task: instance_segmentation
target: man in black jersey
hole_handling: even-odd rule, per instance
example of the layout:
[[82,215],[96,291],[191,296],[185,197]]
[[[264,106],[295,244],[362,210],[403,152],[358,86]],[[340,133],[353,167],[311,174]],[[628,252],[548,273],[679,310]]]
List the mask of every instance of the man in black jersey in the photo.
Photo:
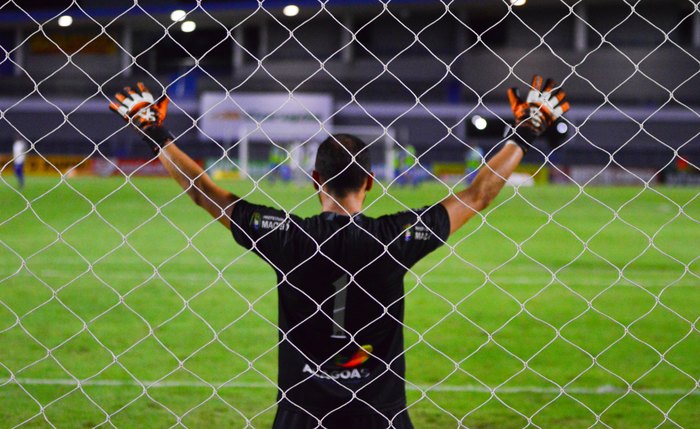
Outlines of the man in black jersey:
[[431,205],[373,219],[362,214],[363,202],[373,183],[368,147],[355,136],[344,134],[331,136],[319,145],[313,177],[321,205],[321,213],[304,219],[281,210],[250,203],[217,186],[206,173],[174,144],[172,135],[162,126],[168,103],[167,97],[157,102],[140,82],[137,90],[126,88],[109,107],[138,128],[170,174],[194,201],[230,230],[236,242],[257,254],[277,272],[279,319],[278,407],[274,429],[338,428],[342,429],[413,428],[406,407],[403,338],[404,295],[403,278],[406,271],[422,258],[445,242],[449,236],[494,199],[536,137],[568,110],[563,91],[556,90],[553,81],[535,76],[526,100],[522,100],[513,88],[507,93],[515,118],[515,126],[510,128],[506,142],[481,170],[468,188]]

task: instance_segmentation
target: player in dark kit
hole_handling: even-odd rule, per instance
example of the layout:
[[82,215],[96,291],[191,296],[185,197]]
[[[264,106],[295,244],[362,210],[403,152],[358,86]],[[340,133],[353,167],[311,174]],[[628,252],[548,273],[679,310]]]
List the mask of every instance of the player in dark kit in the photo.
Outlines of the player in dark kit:
[[373,183],[368,148],[362,141],[352,135],[333,135],[319,145],[313,177],[322,208],[320,214],[304,219],[280,210],[250,203],[217,186],[204,171],[176,146],[170,133],[163,127],[168,101],[165,97],[157,102],[142,84],[135,90],[127,88],[110,107],[140,130],[165,167],[191,198],[231,231],[236,242],[257,254],[276,271],[278,283],[279,320],[278,409],[273,427],[279,429],[334,428],[413,428],[406,407],[403,338],[404,295],[403,276],[412,265],[445,242],[448,237],[495,198],[535,138],[569,109],[563,91],[556,91],[553,81],[535,76],[526,100],[522,100],[512,88],[507,94],[516,119],[504,145],[481,170],[468,188],[432,205],[373,219],[362,214],[363,202]]

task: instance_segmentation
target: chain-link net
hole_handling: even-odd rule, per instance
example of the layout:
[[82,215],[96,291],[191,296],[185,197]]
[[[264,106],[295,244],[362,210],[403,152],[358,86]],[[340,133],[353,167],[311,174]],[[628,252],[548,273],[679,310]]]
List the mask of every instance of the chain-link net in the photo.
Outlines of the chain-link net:
[[[246,200],[306,217],[320,212],[308,160],[320,140],[335,130],[365,130],[372,151],[385,158],[372,168],[380,174],[362,213],[372,217],[434,205],[465,188],[478,168],[504,145],[501,131],[513,118],[504,93],[508,86],[527,87],[534,72],[553,77],[567,90],[572,110],[534,145],[497,201],[405,274],[404,348],[408,412],[416,427],[698,427],[700,416],[700,270],[700,225],[697,91],[700,14],[696,2],[615,1],[471,2],[306,2],[296,9],[280,2],[178,2],[184,11],[174,17],[170,4],[69,2],[59,12],[19,1],[0,2],[1,85],[0,114],[3,140],[26,142],[0,162],[0,427],[270,427],[278,404],[277,363],[278,334],[277,281],[271,269],[252,251],[238,247],[223,228],[193,205],[171,180],[142,177],[166,173],[137,135],[106,108],[115,91],[142,79],[157,97],[167,93],[172,99],[167,121],[177,143],[220,184]],[[26,183],[19,189],[12,170],[26,154]],[[350,280],[335,288],[328,302],[341,298]],[[247,161],[259,157],[254,175]],[[396,240],[416,238],[402,233]]]

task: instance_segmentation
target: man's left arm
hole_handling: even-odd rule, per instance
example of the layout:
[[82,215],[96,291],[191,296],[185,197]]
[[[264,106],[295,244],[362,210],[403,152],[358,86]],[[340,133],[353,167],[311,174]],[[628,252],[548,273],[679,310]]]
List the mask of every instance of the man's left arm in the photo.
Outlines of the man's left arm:
[[142,133],[143,139],[150,147],[168,172],[195,203],[206,210],[213,217],[225,226],[230,229],[233,206],[240,198],[215,184],[208,174],[190,157],[177,147],[173,140],[172,134],[162,125],[166,116],[169,100],[166,96],[156,102],[152,94],[143,84],[139,82],[136,90],[128,87],[116,95],[116,101],[110,104],[110,108]]
[[171,141],[165,143],[158,156],[159,159],[168,172],[195,203],[204,209],[213,217],[229,229],[231,228],[231,218],[234,204],[239,200],[238,196],[218,186],[200,166]]

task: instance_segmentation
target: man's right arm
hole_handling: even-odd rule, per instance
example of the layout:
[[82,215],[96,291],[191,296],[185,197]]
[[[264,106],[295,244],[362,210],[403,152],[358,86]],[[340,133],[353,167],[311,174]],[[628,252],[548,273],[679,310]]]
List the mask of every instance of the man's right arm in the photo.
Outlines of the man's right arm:
[[455,232],[477,213],[486,208],[498,194],[521,160],[535,138],[540,135],[569,109],[569,103],[564,101],[565,93],[559,89],[555,90],[555,84],[551,79],[544,82],[542,78],[536,75],[533,79],[531,87],[526,100],[522,100],[515,89],[508,89],[508,98],[515,117],[515,125],[507,142],[479,171],[472,184],[468,188],[448,197],[441,202],[448,214],[450,221],[450,234]]
[[510,139],[501,150],[489,160],[487,164],[481,168],[471,185],[465,189],[444,199],[441,203],[447,211],[450,221],[450,234],[455,232],[477,213],[486,208],[498,194],[523,157],[524,153],[523,149]]

